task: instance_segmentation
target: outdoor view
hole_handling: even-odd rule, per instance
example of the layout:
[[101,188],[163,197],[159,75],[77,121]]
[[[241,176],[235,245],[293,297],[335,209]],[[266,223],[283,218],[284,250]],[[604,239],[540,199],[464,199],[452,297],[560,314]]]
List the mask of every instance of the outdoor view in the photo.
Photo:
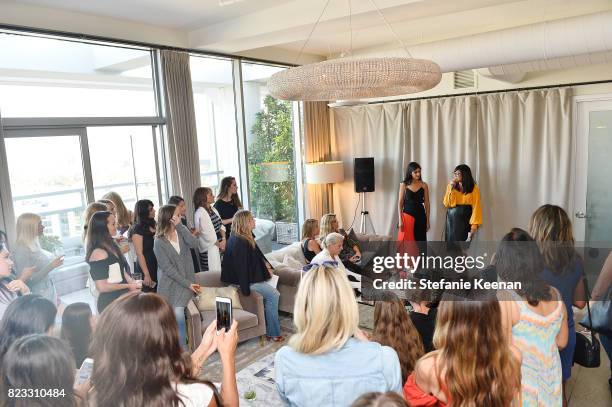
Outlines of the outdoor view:
[[266,86],[267,78],[284,68],[255,64],[243,63],[245,110],[245,119],[247,126],[247,142],[250,198],[251,208],[256,217],[273,221],[276,225],[276,237],[278,243],[290,243],[298,240],[298,218],[297,214],[295,160],[293,124],[293,110],[291,102],[277,100],[270,96]]

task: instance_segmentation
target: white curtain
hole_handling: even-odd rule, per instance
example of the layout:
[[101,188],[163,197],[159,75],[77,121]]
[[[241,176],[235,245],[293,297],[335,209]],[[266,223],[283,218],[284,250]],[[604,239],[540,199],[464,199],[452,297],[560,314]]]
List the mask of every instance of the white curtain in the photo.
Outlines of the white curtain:
[[417,161],[423,167],[423,178],[430,186],[431,214],[431,228],[428,234],[428,240],[440,240],[443,230],[445,211],[441,200],[455,166],[462,163],[469,164],[480,189],[483,206],[483,226],[479,233],[479,240],[497,240],[513,226],[526,228],[531,214],[537,207],[545,203],[554,203],[570,211],[572,146],[571,117],[571,89],[555,89],[419,100],[410,102],[388,103],[334,109],[334,135],[332,141],[332,155],[345,162],[345,181],[334,189],[334,205],[343,225],[348,227],[353,218],[357,196],[353,190],[352,157],[374,156],[376,165],[376,192],[367,195],[367,203],[377,233],[396,236],[398,187],[403,178],[406,165],[411,161]]

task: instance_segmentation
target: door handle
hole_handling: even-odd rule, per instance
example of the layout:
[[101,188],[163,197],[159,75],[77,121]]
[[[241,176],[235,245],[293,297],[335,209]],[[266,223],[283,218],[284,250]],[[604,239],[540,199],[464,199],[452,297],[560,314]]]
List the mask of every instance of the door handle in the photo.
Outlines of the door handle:
[[582,211],[577,211],[575,214],[576,218],[579,218],[584,219],[590,217],[587,214]]

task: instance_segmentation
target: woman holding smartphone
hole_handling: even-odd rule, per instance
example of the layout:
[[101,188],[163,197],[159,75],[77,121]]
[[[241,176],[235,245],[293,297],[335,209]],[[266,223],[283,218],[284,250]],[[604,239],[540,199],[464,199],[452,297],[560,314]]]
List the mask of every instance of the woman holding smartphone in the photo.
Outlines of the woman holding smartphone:
[[453,177],[447,187],[443,202],[447,210],[445,233],[445,241],[449,242],[456,241],[468,241],[472,240],[478,229],[482,224],[482,210],[479,190],[473,177],[470,167],[464,164],[460,164],[454,170]]
[[128,263],[113,237],[117,233],[115,217],[109,211],[97,212],[91,217],[87,230],[87,245],[85,258],[90,267],[90,274],[95,283],[96,288],[99,293],[97,304],[98,313],[102,313],[109,304],[123,294],[132,291],[140,291],[141,286],[131,278]]
[[186,329],[185,308],[190,300],[201,291],[200,285],[196,283],[194,266],[189,248],[198,249],[198,239],[192,235],[188,228],[181,223],[179,209],[173,205],[164,205],[159,209],[156,233],[154,243],[154,251],[158,265],[158,287],[157,292],[164,297],[171,305],[175,312],[179,329],[181,345],[185,348],[187,335]]

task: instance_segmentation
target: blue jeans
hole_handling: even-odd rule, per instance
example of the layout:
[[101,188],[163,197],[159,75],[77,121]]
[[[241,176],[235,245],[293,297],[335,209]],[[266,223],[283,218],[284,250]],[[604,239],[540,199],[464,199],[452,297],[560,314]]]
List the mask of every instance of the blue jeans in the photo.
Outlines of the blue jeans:
[[278,305],[280,293],[273,287],[265,282],[250,284],[250,289],[262,295],[263,296],[266,327],[266,335],[270,337],[276,337],[281,335],[280,325],[278,313]]
[[179,336],[179,341],[182,349],[187,350],[186,340],[187,338],[187,332],[185,314],[185,307],[174,307],[175,316],[177,320]]
[[608,336],[601,334],[599,336],[602,345],[611,363],[611,376],[610,376],[612,379],[612,336]]

